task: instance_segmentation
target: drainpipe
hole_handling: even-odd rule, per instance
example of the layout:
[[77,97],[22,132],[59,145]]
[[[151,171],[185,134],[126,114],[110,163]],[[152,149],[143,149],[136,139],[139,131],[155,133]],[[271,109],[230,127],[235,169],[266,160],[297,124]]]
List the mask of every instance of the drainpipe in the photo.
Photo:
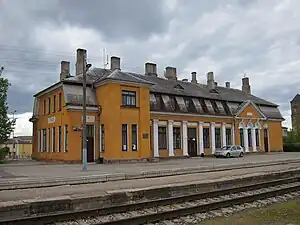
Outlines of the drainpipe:
[[98,128],[96,134],[97,132],[97,136],[98,150],[99,154],[98,155],[98,160],[100,159],[102,155],[101,156],[102,152],[100,152],[100,146],[101,148],[100,143],[100,137],[101,139],[100,135],[101,135],[100,131],[101,127],[100,122],[101,108],[100,106],[98,107],[99,109],[97,116],[97,124]]

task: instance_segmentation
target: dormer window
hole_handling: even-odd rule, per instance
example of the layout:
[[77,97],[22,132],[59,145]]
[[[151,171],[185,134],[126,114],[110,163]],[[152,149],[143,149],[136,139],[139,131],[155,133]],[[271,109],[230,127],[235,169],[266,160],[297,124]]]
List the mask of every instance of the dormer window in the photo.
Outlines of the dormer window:
[[216,89],[212,89],[208,91],[211,93],[219,94],[217,90]]
[[183,90],[184,88],[179,84],[177,84],[172,88],[177,89]]

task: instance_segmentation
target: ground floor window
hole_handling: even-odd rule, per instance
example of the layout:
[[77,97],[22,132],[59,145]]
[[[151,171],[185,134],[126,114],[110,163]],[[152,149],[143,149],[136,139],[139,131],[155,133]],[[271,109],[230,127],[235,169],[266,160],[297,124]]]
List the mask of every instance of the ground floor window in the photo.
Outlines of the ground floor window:
[[48,130],[44,129],[42,131],[42,152],[46,152],[47,142],[47,138],[46,140],[47,136],[47,131]]
[[128,149],[128,125],[126,124],[122,124],[122,151],[127,151]]
[[41,150],[41,132],[42,131],[38,130],[38,152],[42,151]]
[[158,145],[159,149],[167,149],[167,140],[166,127],[158,127]]
[[62,136],[61,126],[59,126],[58,129],[59,130],[58,133],[58,152],[61,152],[61,134]]
[[255,132],[256,142],[256,146],[259,146],[260,145],[259,134],[259,129],[256,129]]
[[55,127],[53,127],[52,130],[52,152],[55,152],[56,140],[56,136]]
[[215,128],[215,138],[216,148],[221,148],[221,129],[219,128]]
[[64,151],[67,152],[68,152],[68,125],[65,125],[65,129],[64,140]]
[[210,137],[209,128],[203,128],[203,144],[204,148],[210,148]]
[[246,147],[244,145],[244,141],[243,128],[241,128],[239,129],[240,137],[240,144],[242,147]]
[[51,140],[51,131],[49,127],[48,130],[48,139],[47,152],[50,152]]
[[231,145],[232,143],[232,129],[230,128],[226,128],[226,143],[227,145]]
[[248,146],[251,147],[252,147],[252,134],[251,129],[247,129],[248,133]]
[[173,135],[174,149],[181,149],[181,131],[180,127],[173,127]]
[[105,133],[104,126],[102,123],[101,128],[101,151],[104,152],[105,146],[105,142],[104,139],[105,141],[104,137]]
[[138,145],[137,140],[137,126],[136,124],[132,124],[132,151],[136,151],[138,150],[138,146],[136,145]]

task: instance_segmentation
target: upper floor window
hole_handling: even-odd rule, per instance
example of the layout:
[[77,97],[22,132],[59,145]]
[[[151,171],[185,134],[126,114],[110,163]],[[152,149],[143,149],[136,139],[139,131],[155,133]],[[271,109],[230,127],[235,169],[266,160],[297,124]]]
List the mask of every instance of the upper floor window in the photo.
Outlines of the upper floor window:
[[44,100],[43,103],[43,115],[47,114],[46,113],[46,100]]
[[134,91],[122,91],[122,104],[123,106],[127,106],[136,107],[136,92]]
[[48,114],[52,113],[51,112],[51,98],[49,96],[48,101]]
[[62,105],[62,97],[61,93],[59,93],[58,100],[58,111],[61,111]]
[[53,113],[55,113],[56,109],[56,95],[54,95],[53,98]]

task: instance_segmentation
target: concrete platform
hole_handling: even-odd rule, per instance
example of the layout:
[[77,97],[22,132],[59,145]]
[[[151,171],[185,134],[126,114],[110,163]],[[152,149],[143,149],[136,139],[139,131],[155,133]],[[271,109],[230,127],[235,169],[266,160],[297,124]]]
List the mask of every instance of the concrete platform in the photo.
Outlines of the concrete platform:
[[32,161],[17,162],[8,164],[0,164],[0,188],[11,187],[21,187],[20,184],[29,184],[27,187],[40,186],[50,186],[54,183],[58,185],[81,183],[103,182],[115,180],[134,179],[138,178],[167,176],[177,174],[183,174],[197,172],[217,171],[224,169],[231,169],[247,167],[260,166],[271,163],[286,163],[299,160],[300,162],[300,153],[267,153],[265,154],[249,154],[242,158],[218,159],[209,157],[203,158],[196,158],[169,160],[156,163],[130,164],[116,164],[112,165],[90,164],[88,166],[88,171],[81,171],[81,165],[65,165],[59,164],[55,165]]
[[0,199],[2,202],[11,201],[16,201],[29,199],[33,199],[37,200],[62,196],[76,197],[100,195],[105,194],[109,191],[125,189],[145,188],[166,185],[170,185],[181,184],[189,182],[205,182],[223,178],[226,179],[231,179],[232,177],[236,177],[261,173],[272,172],[277,172],[283,170],[287,170],[300,169],[300,163],[296,163],[294,164],[290,164],[270,166],[249,168],[243,169],[222,171],[216,172],[198,173],[182,175],[153,178],[130,180],[123,180],[101,183],[73,185],[58,186],[54,187],[8,190],[0,191]]
[[[6,198],[0,204],[0,222],[12,219],[35,216],[50,215],[54,215],[58,213],[65,213],[78,212],[95,209],[111,207],[130,204],[136,202],[179,196],[184,194],[203,193],[237,187],[256,184],[291,177],[298,177],[300,173],[299,165],[292,167],[287,165],[283,166],[272,166],[264,168],[263,171],[259,171],[255,168],[234,171],[212,172],[209,177],[202,175],[199,180],[199,174],[185,175],[170,177],[164,179],[152,178],[137,182],[133,185],[134,187],[129,188],[128,182],[132,185],[134,182],[126,181],[118,181],[100,184],[88,185],[78,185],[74,187],[80,192],[75,193],[71,187],[65,187],[47,188],[40,193],[41,189],[30,189],[22,194],[20,190],[1,192],[0,196]],[[36,199],[28,199],[28,197],[38,196],[37,195],[41,196]],[[69,190],[69,194],[65,192]]]

